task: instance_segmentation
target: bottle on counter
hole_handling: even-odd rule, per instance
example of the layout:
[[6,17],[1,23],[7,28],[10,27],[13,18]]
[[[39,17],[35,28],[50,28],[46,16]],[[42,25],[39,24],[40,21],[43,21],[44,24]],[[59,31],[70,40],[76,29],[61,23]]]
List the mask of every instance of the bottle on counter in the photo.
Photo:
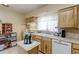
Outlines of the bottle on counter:
[[31,33],[27,33],[25,36],[24,40],[24,44],[31,44],[32,40],[31,37]]
[[31,37],[31,33],[30,32],[29,39],[29,44],[31,44],[31,39],[32,41]]

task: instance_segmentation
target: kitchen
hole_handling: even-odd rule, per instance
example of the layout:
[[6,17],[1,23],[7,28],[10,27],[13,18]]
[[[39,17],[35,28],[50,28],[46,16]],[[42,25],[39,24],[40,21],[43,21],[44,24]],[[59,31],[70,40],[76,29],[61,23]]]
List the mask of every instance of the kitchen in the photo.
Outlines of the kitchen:
[[[22,39],[21,37],[19,41],[17,37],[18,42],[17,40],[17,45],[19,49],[20,52],[21,50],[22,54],[25,53],[26,55],[25,51],[29,53],[30,54],[41,54],[39,53],[44,54],[78,54],[79,52],[79,39],[78,41],[79,37],[79,26],[78,22],[79,22],[78,18],[78,14],[79,10],[78,12],[79,7],[78,5],[74,5],[70,4],[71,5],[65,4],[53,4],[51,5],[47,4],[49,5],[44,5],[40,8],[39,8],[34,11],[33,11],[25,16],[25,21],[22,23],[20,28],[21,28],[22,33],[19,31],[22,36]],[[25,43],[24,45],[24,41],[25,39]],[[19,34],[18,32],[17,36]],[[29,37],[29,41],[28,39]]]

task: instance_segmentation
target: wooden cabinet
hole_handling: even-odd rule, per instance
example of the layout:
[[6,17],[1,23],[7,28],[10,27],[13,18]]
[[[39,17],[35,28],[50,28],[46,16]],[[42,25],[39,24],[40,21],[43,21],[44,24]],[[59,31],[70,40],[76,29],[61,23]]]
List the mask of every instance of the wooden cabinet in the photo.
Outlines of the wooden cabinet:
[[48,54],[52,53],[52,42],[50,38],[44,37],[43,38],[43,52]]
[[73,54],[79,54],[79,50],[73,49],[72,55]]
[[30,54],[38,54],[38,46],[34,48],[29,51],[26,51]]
[[39,48],[38,48],[40,52],[42,50],[42,46],[41,48],[42,44],[42,41],[41,36],[36,35],[32,35],[32,39],[36,41],[40,42]]
[[34,22],[36,21],[38,17],[32,16],[31,17],[27,17],[25,21],[27,22],[25,23]]
[[74,28],[72,27],[77,27],[78,23],[77,20],[78,22],[78,17],[76,16],[78,16],[77,12],[78,14],[77,8],[78,10],[78,6],[74,6],[66,8],[59,10],[58,14],[59,12],[58,16],[59,16],[58,22],[58,26],[62,28],[62,27],[65,28],[63,27],[67,27],[70,28],[68,27]]
[[40,42],[39,49],[38,47],[39,51],[41,51],[43,53],[47,54],[51,54],[52,52],[52,41],[51,40],[53,39],[50,38],[37,35],[32,35],[32,39],[37,41]]
[[79,54],[79,44],[72,44],[72,54]]

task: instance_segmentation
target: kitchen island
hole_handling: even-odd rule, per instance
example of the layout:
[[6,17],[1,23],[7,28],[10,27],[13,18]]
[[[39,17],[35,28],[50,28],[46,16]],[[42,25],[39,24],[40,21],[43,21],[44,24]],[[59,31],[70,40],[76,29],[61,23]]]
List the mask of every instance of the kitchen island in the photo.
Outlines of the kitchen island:
[[24,41],[20,41],[18,42],[17,43],[17,44],[19,48],[19,53],[22,54],[38,54],[38,47],[40,43],[36,41],[32,41],[32,43],[30,44],[24,44]]

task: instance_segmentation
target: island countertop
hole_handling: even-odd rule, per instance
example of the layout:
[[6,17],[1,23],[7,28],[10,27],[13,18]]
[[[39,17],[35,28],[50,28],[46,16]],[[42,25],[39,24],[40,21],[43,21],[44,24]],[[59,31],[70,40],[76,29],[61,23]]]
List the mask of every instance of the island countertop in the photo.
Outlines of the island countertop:
[[30,44],[24,44],[24,43],[23,39],[22,41],[17,42],[17,46],[18,45],[24,49],[24,50],[29,51],[34,48],[38,46],[40,43],[36,41],[32,41],[32,43]]

